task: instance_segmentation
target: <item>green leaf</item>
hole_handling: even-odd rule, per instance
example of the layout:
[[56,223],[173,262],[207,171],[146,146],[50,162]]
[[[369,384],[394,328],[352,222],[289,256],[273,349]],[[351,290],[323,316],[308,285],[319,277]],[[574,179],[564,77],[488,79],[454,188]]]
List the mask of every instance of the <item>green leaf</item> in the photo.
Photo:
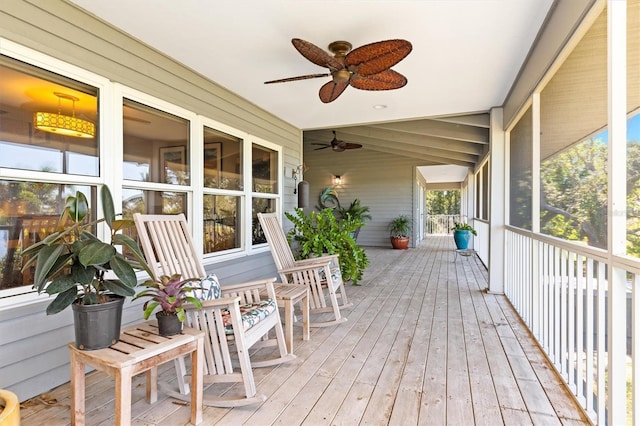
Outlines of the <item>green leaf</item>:
[[58,245],[54,246],[48,246],[44,247],[40,250],[34,276],[34,284],[37,288],[40,293],[44,285],[49,278],[49,274],[59,257],[63,252],[65,248],[63,245]]
[[111,268],[119,279],[123,282],[123,284],[131,288],[135,287],[137,284],[137,278],[135,272],[124,257],[119,253],[112,257],[109,263]]
[[47,306],[46,313],[48,315],[59,313],[70,305],[76,300],[77,296],[77,292],[75,288],[71,288],[66,291],[60,294]]
[[103,216],[108,226],[112,229],[112,224],[115,218],[115,211],[113,199],[110,191],[108,186],[104,185],[101,189],[101,199],[103,211]]
[[91,284],[96,275],[96,270],[93,266],[85,267],[80,264],[75,264],[71,266],[72,272],[71,276],[75,283],[80,283],[78,284],[86,285]]
[[46,288],[46,293],[52,295],[65,292],[72,288],[76,289],[76,296],[77,294],[77,286],[76,282],[72,277],[68,275],[63,276],[59,277],[50,283]]
[[138,262],[141,268],[145,270],[149,275],[149,276],[153,276],[153,273],[147,263],[143,254],[135,240],[128,236],[123,234],[116,234],[114,237],[114,244],[118,244],[123,246],[129,249]]
[[99,241],[95,241],[86,245],[79,253],[78,258],[81,264],[85,266],[92,266],[103,265],[109,262],[111,259],[117,252],[115,248],[109,244]]
[[131,287],[126,285],[120,281],[116,280],[104,280],[103,284],[106,289],[111,292],[118,295],[127,297],[134,296],[135,292]]
[[145,320],[148,319],[155,309],[159,304],[159,303],[154,301],[154,302],[149,303],[146,307],[144,311],[144,316]]
[[65,206],[68,210],[70,218],[75,222],[82,222],[86,216],[89,210],[88,203],[85,195],[81,192],[77,191],[75,197],[71,196],[67,198]]
[[131,228],[135,226],[135,222],[133,220],[127,219],[121,219],[117,220],[113,220],[111,227],[115,232]]

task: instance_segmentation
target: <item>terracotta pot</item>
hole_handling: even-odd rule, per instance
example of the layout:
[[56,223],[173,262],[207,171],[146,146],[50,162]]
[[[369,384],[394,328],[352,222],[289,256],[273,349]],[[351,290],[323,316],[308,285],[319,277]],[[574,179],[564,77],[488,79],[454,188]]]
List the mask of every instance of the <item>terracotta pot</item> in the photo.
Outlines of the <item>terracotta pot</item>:
[[409,244],[409,237],[391,237],[391,243],[394,249],[407,249]]

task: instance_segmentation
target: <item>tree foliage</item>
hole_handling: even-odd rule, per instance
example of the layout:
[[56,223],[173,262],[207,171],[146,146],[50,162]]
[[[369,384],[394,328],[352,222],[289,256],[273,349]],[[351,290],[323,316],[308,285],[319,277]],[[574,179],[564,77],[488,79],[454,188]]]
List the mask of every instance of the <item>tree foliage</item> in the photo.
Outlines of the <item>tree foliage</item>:
[[460,190],[446,190],[442,191],[426,191],[426,203],[428,214],[435,215],[456,215],[460,213]]

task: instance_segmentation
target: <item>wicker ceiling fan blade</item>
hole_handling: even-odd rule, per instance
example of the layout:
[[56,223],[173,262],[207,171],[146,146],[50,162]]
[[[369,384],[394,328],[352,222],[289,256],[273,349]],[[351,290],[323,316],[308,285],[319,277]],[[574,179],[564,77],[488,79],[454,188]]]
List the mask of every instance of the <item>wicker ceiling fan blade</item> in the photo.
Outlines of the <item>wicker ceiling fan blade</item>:
[[386,70],[376,74],[366,76],[354,75],[351,79],[349,84],[357,89],[366,90],[389,90],[401,88],[407,84],[407,79],[401,74],[393,70]]
[[315,145],[324,145],[323,147],[314,149],[315,150],[320,150],[324,149],[331,148],[331,145],[327,144],[312,144]]
[[362,148],[362,146],[361,144],[349,143],[343,143],[345,144],[341,146],[346,150],[347,149],[355,149]]
[[412,51],[412,44],[406,40],[396,39],[391,40],[376,42],[359,47],[347,54],[345,58],[345,65],[351,70],[359,75],[366,76],[379,73],[390,68],[402,60]]
[[317,65],[334,70],[344,69],[344,65],[324,50],[317,46],[305,40],[295,38],[292,39],[292,43],[297,50],[307,59]]
[[322,86],[319,92],[319,97],[323,103],[329,103],[333,101],[339,97],[344,91],[348,85],[348,82],[340,83],[335,83],[334,81],[330,81]]
[[328,73],[321,73],[319,74],[315,74],[299,76],[274,80],[264,82],[264,84],[280,83],[285,82],[295,81],[322,77],[326,77],[332,75]]
[[[294,47],[307,59],[315,64],[329,69],[331,73],[313,74],[267,81],[264,84],[280,83],[331,76],[333,80],[324,84],[320,89],[319,94],[320,100],[324,103],[330,103],[337,99],[344,91],[348,85],[364,90],[389,90],[401,88],[407,84],[407,79],[401,74],[389,69],[406,57],[412,50],[411,42],[400,39],[395,39],[371,43],[352,50],[352,44],[347,41],[333,41],[328,47],[333,56],[314,44],[298,38],[293,38],[291,41]],[[332,143],[332,147],[335,151],[336,145]]]

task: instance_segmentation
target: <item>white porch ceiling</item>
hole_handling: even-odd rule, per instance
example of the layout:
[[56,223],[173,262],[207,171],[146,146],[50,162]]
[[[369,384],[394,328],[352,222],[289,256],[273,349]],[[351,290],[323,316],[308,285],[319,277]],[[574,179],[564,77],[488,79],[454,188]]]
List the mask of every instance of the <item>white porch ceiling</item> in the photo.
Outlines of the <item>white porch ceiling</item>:
[[[330,129],[341,130],[342,141],[364,144],[364,148],[384,151],[392,144],[396,155],[424,156],[426,164],[452,164],[471,167],[481,156],[480,147],[488,141],[456,139],[455,131],[442,139],[442,130],[435,136],[422,130],[441,120],[453,121],[458,128],[469,126],[469,131],[487,131],[484,118],[479,125],[459,116],[481,117],[492,107],[502,105],[541,28],[554,0],[239,0],[113,0],[107,1],[69,0],[77,5],[200,73],[206,77],[299,128],[305,130],[305,144],[312,140],[326,142],[331,140]],[[407,77],[409,83],[399,90],[370,92],[349,87],[335,102],[324,104],[319,100],[318,91],[329,77],[277,84],[265,85],[263,81],[327,71],[301,56],[291,44],[291,38],[302,38],[324,49],[335,40],[347,40],[355,47],[376,41],[398,38],[410,40],[414,50],[393,68]],[[427,148],[417,153],[415,146],[422,144]],[[375,105],[386,105],[384,109],[374,109]],[[377,128],[384,122],[387,129]]]

